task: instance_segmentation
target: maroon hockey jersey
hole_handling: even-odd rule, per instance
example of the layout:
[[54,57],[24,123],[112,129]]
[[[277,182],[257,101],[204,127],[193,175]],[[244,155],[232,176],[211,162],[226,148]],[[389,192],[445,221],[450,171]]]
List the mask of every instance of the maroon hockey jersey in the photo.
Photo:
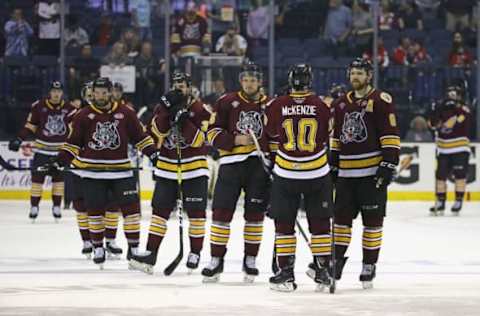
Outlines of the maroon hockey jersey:
[[69,136],[59,155],[60,159],[66,163],[71,162],[76,168],[95,169],[96,171],[83,170],[75,172],[83,177],[105,179],[113,179],[129,177],[133,175],[132,171],[118,172],[109,172],[109,170],[127,168],[131,168],[131,162],[128,156],[128,144],[133,143],[140,151],[149,156],[155,152],[153,139],[146,133],[146,129],[139,121],[134,110],[129,106],[114,102],[110,110],[104,111],[92,104],[81,109],[74,117],[72,122]]
[[241,92],[236,92],[227,94],[219,98],[214,107],[215,115],[215,122],[209,129],[207,136],[210,144],[219,150],[220,156],[220,164],[225,164],[241,162],[252,156],[257,156],[256,148],[254,144],[248,145],[235,145],[234,140],[236,135],[249,135],[249,129],[254,132],[262,147],[262,151],[269,152],[268,144],[264,130],[263,118],[264,114],[264,109],[268,101],[268,97],[262,96],[259,102],[251,102],[244,97]]
[[25,125],[17,136],[23,140],[27,138],[31,135],[34,136],[33,151],[36,152],[47,155],[57,155],[60,148],[66,140],[68,135],[68,126],[70,115],[73,112],[77,109],[69,102],[62,100],[60,104],[56,106],[50,103],[48,99],[43,99],[33,103]]
[[181,149],[181,167],[183,179],[189,179],[204,176],[209,176],[207,160],[206,133],[214,117],[211,108],[199,101],[197,101],[189,106],[189,117],[183,124],[179,140],[171,127],[168,110],[162,104],[158,105],[154,116],[149,127],[150,133],[160,151],[160,157],[155,167],[154,174],[159,177],[170,179],[177,179],[177,172],[178,164],[176,146],[178,141]]
[[206,21],[203,17],[197,15],[191,20],[185,16],[180,17],[174,26],[173,33],[171,37],[172,51],[174,53],[178,52],[180,57],[196,56],[201,54],[203,41],[204,42],[210,41],[210,35],[208,32],[208,25]]
[[327,143],[329,138],[330,120],[330,108],[317,96],[311,93],[291,93],[290,95],[278,97],[270,102],[266,111],[267,116],[266,131],[272,148],[279,147],[276,152],[273,171],[277,175],[284,178],[301,179],[311,179],[325,176],[330,171],[327,156]]
[[430,124],[436,129],[436,135],[437,151],[442,154],[450,154],[462,152],[470,152],[468,135],[470,126],[471,114],[469,108],[462,104],[458,103],[453,107],[444,107],[434,112],[430,119]]
[[390,94],[373,88],[364,98],[356,98],[352,90],[344,96],[334,101],[334,134],[330,142],[330,146],[332,153],[332,163],[339,168],[339,177],[362,177],[375,175],[380,161],[386,161],[393,164],[398,164],[400,144],[399,131],[397,124],[393,100]]

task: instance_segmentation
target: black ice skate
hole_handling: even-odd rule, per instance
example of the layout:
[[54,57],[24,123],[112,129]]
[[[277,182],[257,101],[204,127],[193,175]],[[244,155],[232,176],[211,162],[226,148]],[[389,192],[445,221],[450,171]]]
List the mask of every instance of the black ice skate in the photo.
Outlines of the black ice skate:
[[220,278],[220,274],[223,273],[224,265],[224,259],[219,257],[212,257],[210,262],[201,272],[204,277],[203,282],[206,283],[213,283],[218,282]]
[[295,283],[295,279],[294,275],[293,266],[288,266],[278,271],[276,275],[271,277],[269,280],[270,284],[270,289],[277,291],[284,292],[292,292],[297,289],[297,284]]
[[100,270],[103,270],[104,266],[103,266],[106,259],[105,250],[103,247],[95,247],[94,252],[93,262],[99,266]]
[[445,207],[445,201],[439,200],[437,200],[434,205],[430,209],[430,216],[442,216],[444,215]]
[[38,216],[39,210],[38,206],[32,206],[30,210],[29,217],[31,220],[33,224]]
[[194,272],[192,271],[198,268],[200,260],[200,255],[195,253],[190,252],[187,258],[187,260],[186,265],[189,270],[189,274],[190,273]]
[[318,257],[316,258],[315,259],[315,275],[314,280],[317,284],[317,288],[316,289],[317,292],[323,292],[326,287],[328,287],[332,286],[333,281],[329,269],[329,262],[326,258]]
[[157,252],[147,251],[143,253],[138,253],[131,255],[131,257],[129,261],[129,269],[132,270],[136,270],[141,271],[148,274],[153,275],[154,269],[154,265],[156,264],[157,256]]
[[82,251],[81,251],[83,255],[85,255],[87,259],[91,259],[91,255],[93,251],[93,246],[91,242],[89,241],[84,241]]
[[106,242],[106,246],[107,258],[110,259],[120,259],[120,257],[123,252],[123,250],[119,247],[116,244],[115,240],[110,240]]
[[307,276],[311,278],[313,281],[314,277],[315,279],[316,267],[314,262],[310,262],[308,266],[308,268],[306,272]]
[[256,266],[255,262],[256,258],[255,256],[250,256],[246,255],[243,260],[243,264],[242,271],[245,273],[244,278],[244,282],[247,283],[253,283],[255,278],[255,277],[259,275],[259,271],[256,267]]
[[133,246],[129,245],[128,247],[126,259],[129,261],[132,259],[133,255],[137,255],[139,252],[138,246]]
[[453,205],[452,204],[451,211],[453,216],[459,216],[459,213],[462,208],[463,204],[463,201],[461,200],[456,200]]
[[61,210],[60,206],[53,206],[52,209],[52,214],[56,223],[58,223],[62,216],[61,211]]
[[363,263],[363,267],[359,279],[362,283],[362,287],[365,289],[369,289],[373,288],[373,279],[375,278],[376,274],[376,268],[375,264],[369,264]]

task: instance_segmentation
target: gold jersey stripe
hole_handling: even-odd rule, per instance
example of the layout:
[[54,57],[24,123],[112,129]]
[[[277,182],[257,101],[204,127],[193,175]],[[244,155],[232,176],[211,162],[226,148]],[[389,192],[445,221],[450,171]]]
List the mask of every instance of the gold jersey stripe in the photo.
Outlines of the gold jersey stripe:
[[348,169],[363,168],[376,166],[383,160],[382,156],[375,156],[377,157],[365,158],[367,159],[349,160],[341,159],[340,162],[340,168],[343,169]]

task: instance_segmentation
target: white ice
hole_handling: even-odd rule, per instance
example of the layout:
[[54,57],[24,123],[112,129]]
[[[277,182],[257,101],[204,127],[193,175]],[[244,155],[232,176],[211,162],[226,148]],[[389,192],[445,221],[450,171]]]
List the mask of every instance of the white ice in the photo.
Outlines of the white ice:
[[[224,273],[219,284],[202,284],[199,270],[188,276],[183,263],[171,277],[164,277],[161,270],[176,256],[178,244],[177,220],[170,220],[168,235],[162,245],[154,276],[128,270],[126,261],[108,261],[103,272],[80,255],[81,243],[73,211],[64,211],[64,217],[58,225],[53,222],[49,202],[42,203],[39,219],[32,225],[27,218],[28,206],[26,201],[1,201],[0,206],[0,315],[240,315],[346,315],[351,316],[376,315],[480,315],[480,203],[466,203],[460,217],[452,217],[448,209],[444,217],[428,217],[428,203],[399,202],[390,204],[384,231],[384,241],[373,290],[363,290],[358,278],[361,267],[361,227],[358,221],[354,227],[354,235],[349,252],[350,257],[335,295],[314,292],[315,284],[304,274],[311,256],[305,242],[298,237],[296,272],[298,287],[295,293],[277,293],[268,288],[273,238],[273,227],[270,220],[266,220],[264,238],[259,257],[261,274],[253,285],[242,284],[241,262],[243,254],[243,221],[240,209],[234,220]],[[150,214],[149,206],[145,204],[142,224],[142,249],[145,244]],[[200,267],[209,261],[209,245],[206,239]],[[119,244],[126,245],[121,228],[117,238]]]

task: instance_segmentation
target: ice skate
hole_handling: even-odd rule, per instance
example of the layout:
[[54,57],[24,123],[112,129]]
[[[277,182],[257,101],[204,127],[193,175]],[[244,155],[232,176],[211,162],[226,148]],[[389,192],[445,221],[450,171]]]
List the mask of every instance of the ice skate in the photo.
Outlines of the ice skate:
[[30,218],[32,223],[34,223],[36,219],[38,216],[39,211],[39,207],[37,206],[32,206],[30,210],[29,217]]
[[143,272],[147,274],[153,275],[154,271],[154,266],[156,263],[157,258],[157,254],[156,252],[148,251],[148,250],[143,253],[137,253],[132,255],[129,261],[129,269],[132,270],[137,270]]
[[277,272],[278,273],[274,276],[270,277],[269,281],[270,283],[270,289],[277,291],[284,292],[292,292],[297,289],[297,285],[295,282],[293,267],[286,267]]
[[88,260],[90,261],[93,250],[93,246],[91,242],[89,241],[84,241],[83,243],[82,254],[85,255]]
[[197,269],[200,261],[200,255],[195,253],[190,252],[188,255],[186,265],[189,271],[189,274],[193,273],[193,270]]
[[53,206],[52,209],[52,214],[56,223],[58,223],[62,216],[61,211],[61,210],[60,206]]
[[453,205],[452,204],[451,211],[453,216],[459,216],[459,213],[462,208],[463,204],[463,201],[461,200],[456,200]]
[[442,216],[444,215],[445,207],[445,201],[443,201],[437,200],[434,205],[430,209],[430,216]]
[[369,289],[373,288],[373,279],[375,278],[376,274],[376,268],[375,264],[365,264],[364,262],[362,269],[359,279],[362,283],[363,290],[364,289]]
[[319,292],[323,292],[326,287],[330,287],[332,284],[332,277],[329,271],[329,261],[325,258],[315,258],[315,275],[314,279],[315,283],[317,283],[316,291]]
[[206,283],[213,283],[218,282],[220,278],[220,274],[223,273],[224,265],[224,259],[219,257],[212,257],[210,262],[201,272],[204,277],[203,282]]
[[107,259],[110,259],[119,260],[121,255],[123,252],[123,250],[116,244],[115,240],[110,240],[112,241],[107,241],[106,244]]
[[103,270],[104,268],[104,263],[106,259],[105,250],[103,247],[96,247],[94,250],[94,255],[93,260],[95,264],[99,266],[100,270]]
[[255,262],[256,258],[255,256],[251,256],[245,255],[243,261],[243,265],[242,270],[244,273],[244,282],[247,283],[253,283],[255,279],[255,277],[259,275],[259,271],[256,267],[256,266]]

